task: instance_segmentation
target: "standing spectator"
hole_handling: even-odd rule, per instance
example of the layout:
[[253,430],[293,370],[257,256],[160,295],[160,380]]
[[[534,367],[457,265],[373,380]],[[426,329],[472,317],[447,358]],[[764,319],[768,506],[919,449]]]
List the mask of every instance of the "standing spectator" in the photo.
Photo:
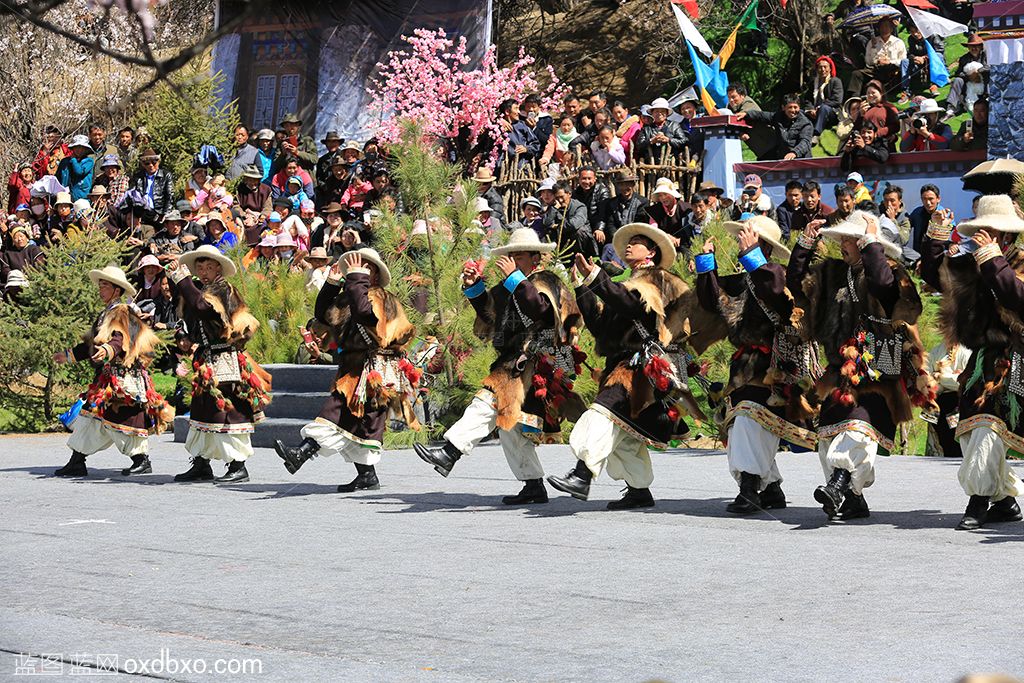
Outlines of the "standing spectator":
[[875,136],[885,141],[886,145],[891,152],[896,150],[896,140],[899,134],[899,117],[897,109],[885,99],[884,90],[881,82],[874,80],[867,84],[865,92],[865,101],[860,108],[860,115],[854,122],[854,130],[860,129],[864,123],[869,121],[875,125]]
[[497,221],[496,227],[505,227],[505,209],[503,200],[500,194],[494,186],[496,179],[492,172],[485,167],[479,167],[476,172],[473,179],[477,186],[478,195],[487,199],[488,203],[492,210],[491,215],[493,221]]
[[803,193],[803,185],[801,181],[797,180],[790,180],[785,186],[785,200],[778,206],[776,211],[777,217],[777,223],[781,230],[783,241],[788,241],[790,236],[794,217],[802,205]]
[[869,41],[865,53],[865,68],[853,71],[850,87],[851,94],[859,94],[865,79],[876,80],[894,87],[902,81],[902,73],[907,69],[907,49],[903,41],[895,34],[895,25],[891,19],[886,18],[879,21],[877,27],[878,34]]
[[286,135],[280,145],[282,155],[288,158],[295,158],[301,167],[306,171],[315,173],[318,158],[315,144],[311,136],[300,134],[300,128],[303,122],[295,113],[287,113],[279,125]]
[[275,138],[274,132],[268,129],[262,129],[256,133],[257,148],[256,163],[263,171],[263,175],[262,182],[270,184],[277,150],[273,146]]
[[924,99],[911,122],[911,125],[903,137],[900,150],[904,152],[915,151],[942,150],[949,149],[953,134],[949,125],[939,119],[944,112],[934,99]]
[[614,123],[617,126],[616,133],[628,158],[632,158],[634,149],[633,142],[636,136],[643,127],[643,124],[638,115],[631,115],[629,109],[620,101],[615,101],[612,106],[611,110]]
[[958,132],[951,142],[950,148],[959,151],[987,149],[989,104],[987,98],[980,98],[974,104],[971,118],[963,122]]
[[880,229],[885,237],[894,243],[900,245],[903,251],[903,259],[906,264],[912,264],[920,259],[920,254],[915,251],[910,243],[912,229],[909,218],[904,209],[903,200],[903,189],[899,186],[887,184],[880,208]]
[[547,112],[541,111],[541,98],[534,93],[525,98],[521,106],[521,117],[537,139],[539,149],[545,149],[552,134],[554,125],[551,115]]
[[[729,108],[734,114],[760,112],[761,108],[748,94],[747,90],[742,83],[730,83],[727,88],[727,96]],[[756,126],[748,133],[742,134],[740,139],[745,142],[758,159],[764,158],[774,148],[772,131],[768,130],[763,126]]]
[[736,115],[737,119],[768,125],[773,129],[775,137],[774,145],[769,150],[766,158],[788,160],[810,156],[814,128],[810,121],[800,110],[800,100],[796,94],[784,96],[782,109],[774,114],[763,111],[742,112]]
[[821,201],[821,187],[816,181],[806,181],[803,186],[802,196],[803,200],[800,207],[793,216],[791,220],[791,230],[790,234],[799,237],[810,222],[826,218],[833,212],[832,208]]
[[843,103],[844,90],[842,82],[838,77],[834,62],[829,56],[819,56],[815,63],[815,75],[809,97],[810,107],[805,112],[806,116],[814,123],[814,134],[812,138],[812,147],[818,144],[819,138],[824,130],[838,124],[839,120],[838,113]]
[[[106,142],[106,131],[104,126],[98,122],[94,122],[89,125],[88,136],[91,151],[90,156],[93,162],[93,169],[97,168],[103,157],[110,154],[119,155],[118,146]],[[90,189],[93,180],[90,177]]]
[[941,193],[937,186],[929,183],[922,186],[920,191],[921,205],[913,210],[909,215],[909,219],[911,227],[909,243],[916,252],[920,253],[922,241],[928,228],[930,222],[942,223],[947,211],[941,205]]
[[100,173],[94,176],[94,185],[100,182],[107,191],[108,204],[115,207],[120,201],[129,188],[129,178],[123,171],[121,158],[115,155],[106,155],[100,162]]
[[887,162],[890,152],[885,142],[876,135],[877,131],[875,124],[870,121],[865,121],[859,130],[853,131],[843,148],[840,164],[841,170],[848,171],[855,167],[862,159],[872,163],[883,164]]
[[[984,42],[978,34],[971,33],[964,45],[968,52],[959,58],[957,65],[952,77],[946,103],[947,111],[947,117],[952,117],[959,111],[969,111],[969,108],[964,105],[963,100],[967,79],[965,75],[965,70],[968,64],[975,62],[983,67],[987,67],[987,59],[984,49]],[[984,68],[980,73],[985,74]]]
[[49,175],[56,175],[60,162],[65,158],[71,156],[71,150],[63,141],[63,133],[56,127],[48,124],[44,131],[43,141],[32,163],[37,178]]
[[652,118],[652,122],[644,126],[637,135],[635,143],[641,158],[649,160],[659,161],[667,154],[679,154],[687,144],[687,137],[678,124],[667,119],[672,112],[667,100],[663,98],[657,98],[651,104],[649,110]]
[[586,126],[582,119],[581,104],[579,99],[575,94],[569,93],[563,99],[563,107],[562,116],[571,116],[574,120],[574,126],[581,130]]
[[637,177],[628,171],[622,171],[615,178],[616,196],[604,200],[601,206],[599,220],[594,234],[597,243],[603,245],[601,256],[602,260],[611,261],[615,259],[615,253],[612,244],[612,239],[616,231],[624,225],[636,222],[643,222],[648,215],[646,209],[650,201],[636,194]]
[[340,136],[337,131],[329,131],[321,141],[327,150],[324,155],[320,156],[317,161],[315,171],[315,179],[317,186],[327,181],[331,174],[331,167],[335,158],[337,157],[342,144],[345,143],[345,139]]
[[588,221],[592,231],[596,231],[599,220],[600,204],[609,197],[608,188],[602,183],[598,183],[596,173],[593,167],[586,166],[580,170],[578,176],[578,184],[571,196],[587,208]]
[[161,221],[165,213],[170,210],[173,199],[173,177],[169,171],[160,167],[161,156],[152,148],[146,148],[140,155],[141,169],[133,175],[130,186],[151,202],[151,220]]
[[257,163],[258,149],[251,141],[249,128],[243,124],[238,124],[234,130],[234,140],[235,148],[225,175],[228,180],[235,180],[242,176],[246,169]]
[[605,170],[624,165],[626,161],[625,151],[615,134],[615,129],[608,125],[604,125],[598,132],[597,139],[591,143],[591,153],[595,162],[600,169]]
[[647,210],[650,224],[655,226],[670,236],[675,247],[681,251],[686,250],[689,246],[689,237],[683,233],[683,218],[684,210],[681,205],[682,196],[677,190],[674,182],[668,178],[658,178],[654,190],[651,195],[652,201]]
[[530,163],[539,156],[540,150],[537,138],[528,125],[520,120],[519,104],[513,99],[507,99],[498,106],[498,124],[509,137],[506,146],[498,160],[499,166],[503,161],[505,157],[516,159],[519,168]]
[[91,157],[92,148],[87,137],[83,135],[76,135],[70,145],[71,155],[61,160],[57,170],[57,177],[60,183],[70,191],[72,201],[79,199],[86,198],[92,186],[94,161]]
[[[138,158],[138,149],[134,143],[135,130],[130,126],[125,126],[120,129],[117,134],[116,145],[116,152],[124,168],[133,168],[137,162]],[[104,155],[104,159],[108,155]]]
[[9,197],[7,207],[7,214],[13,214],[19,205],[28,204],[31,198],[31,185],[36,179],[35,173],[30,163],[20,163],[17,169],[11,175],[8,181],[8,193]]

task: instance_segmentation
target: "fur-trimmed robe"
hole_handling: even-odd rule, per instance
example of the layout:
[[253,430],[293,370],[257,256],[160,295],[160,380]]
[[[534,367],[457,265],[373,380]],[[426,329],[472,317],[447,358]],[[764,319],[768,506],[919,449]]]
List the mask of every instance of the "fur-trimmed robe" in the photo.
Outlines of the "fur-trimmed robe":
[[[409,321],[402,305],[394,295],[380,287],[370,287],[370,275],[360,272],[349,272],[343,284],[328,281],[319,292],[315,307],[315,319],[328,326],[340,352],[338,356],[338,370],[332,392],[321,408],[318,418],[336,425],[356,440],[378,448],[382,442],[389,412],[393,410],[404,418],[412,429],[420,426],[412,413],[412,406],[402,395],[379,407],[364,406],[357,401],[356,390],[366,362],[371,353],[378,349],[403,352],[415,335],[415,328]],[[356,325],[362,325],[373,342],[369,345]]]
[[[663,448],[673,434],[677,421],[669,416],[666,405],[655,397],[653,387],[641,368],[628,367],[632,356],[644,347],[643,337],[636,327],[637,322],[664,346],[677,342],[687,334],[689,327],[685,315],[696,307],[695,295],[682,279],[663,269],[653,267],[635,270],[629,280],[622,283],[613,282],[606,272],[599,269],[593,280],[576,288],[576,299],[585,322],[595,339],[597,353],[607,359],[594,404],[612,415],[617,424],[652,446]],[[688,412],[699,418],[704,417],[692,396],[687,394],[684,398]]]
[[[211,345],[228,344],[241,353],[258,328],[260,323],[252,316],[237,289],[222,278],[204,288],[190,277],[185,277],[174,285],[179,301],[179,318],[185,321],[189,338],[196,347],[194,358],[204,358],[208,351],[201,329]],[[228,401],[223,408],[218,407],[217,400],[207,391],[193,391],[189,420],[194,424],[198,423],[206,431],[243,433],[252,431],[254,424],[263,419],[262,406],[254,409],[250,402],[239,396],[239,382],[220,383],[217,387]],[[246,354],[255,375],[259,378],[264,391],[269,392],[271,387],[271,376]]]
[[[137,434],[161,434],[174,416],[174,408],[165,402],[162,396],[153,391],[149,402],[135,402],[113,405],[104,400],[103,393],[109,383],[104,380],[104,368],[109,365],[111,370],[118,374],[128,371],[138,373],[151,388],[151,381],[147,368],[152,362],[163,343],[130,305],[118,302],[106,308],[80,343],[72,349],[72,357],[68,361],[89,360],[99,347],[106,346],[113,354],[106,362],[94,363],[95,375],[92,385],[83,395],[86,405],[83,409],[116,429]],[[106,405],[93,406],[98,400]]]
[[492,342],[498,354],[482,384],[485,389],[493,393],[498,415],[496,423],[498,428],[509,431],[521,422],[550,434],[560,433],[562,419],[575,421],[585,408],[582,400],[573,392],[560,407],[557,420],[549,417],[545,399],[536,397],[532,385],[538,352],[527,348],[547,331],[553,331],[553,339],[545,339],[547,347],[575,345],[582,322],[582,317],[573,295],[556,274],[537,269],[510,294],[503,281],[470,301],[477,315],[473,331],[480,339]]
[[1024,445],[1024,416],[1010,407],[1012,400],[1024,408],[1024,397],[1011,396],[1007,389],[1010,359],[1014,351],[1024,352],[1024,249],[1014,248],[1007,257],[997,257],[978,266],[972,254],[951,258],[945,253],[946,243],[925,237],[922,244],[922,276],[934,287],[943,293],[938,323],[948,344],[960,344],[972,350],[973,354],[960,378],[959,424],[965,428],[956,430],[958,437],[979,421],[986,421],[989,415],[999,420],[1006,429],[1020,438],[1016,440],[1006,434],[1015,449]]
[[[774,433],[808,428],[815,409],[796,385],[788,388],[776,387],[777,394],[773,396],[774,379],[771,368],[772,349],[777,331],[776,326],[761,307],[762,303],[777,316],[780,324],[794,327],[805,340],[809,338],[809,331],[803,323],[803,309],[795,305],[794,297],[786,286],[786,268],[776,263],[768,263],[747,274],[720,275],[714,270],[698,274],[696,284],[697,296],[703,308],[720,316],[727,328],[729,341],[737,349],[731,360],[729,382],[725,392],[734,408],[744,402],[756,404],[792,425],[793,429],[774,429],[781,424],[776,420],[765,419],[763,426]],[[754,290],[753,296],[747,284],[748,275]],[[778,433],[781,438],[789,438],[789,434]]]
[[834,390],[840,385],[840,369],[845,361],[840,349],[857,333],[862,315],[893,319],[893,328],[903,334],[905,359],[909,351],[927,381],[926,356],[916,325],[923,308],[916,287],[902,264],[886,258],[883,247],[876,242],[863,247],[861,264],[854,268],[854,281],[859,302],[854,302],[848,292],[848,265],[841,259],[828,259],[811,266],[813,251],[798,244],[793,251],[787,271],[787,280],[791,291],[801,291],[807,300],[797,303],[805,306],[814,338],[824,346],[827,368],[817,384],[818,393],[823,402],[819,417],[819,435],[834,436],[835,429],[853,421],[861,423],[859,428],[869,425],[882,437],[883,447],[890,448],[899,423],[912,420],[912,404],[906,389],[899,378],[886,378],[876,381],[864,381],[851,392],[854,398],[852,406],[836,400]]

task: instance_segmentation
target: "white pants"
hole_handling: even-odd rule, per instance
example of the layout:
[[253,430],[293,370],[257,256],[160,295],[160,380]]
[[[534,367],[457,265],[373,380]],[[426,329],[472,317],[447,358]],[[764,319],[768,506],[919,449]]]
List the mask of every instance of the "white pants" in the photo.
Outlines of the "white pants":
[[192,426],[186,438],[185,447],[187,452],[194,457],[201,457],[210,460],[220,460],[228,462],[237,461],[244,461],[253,455],[250,433],[222,433],[202,431]]
[[851,488],[854,493],[860,495],[863,489],[868,487],[874,482],[874,464],[878,449],[878,443],[866,435],[859,432],[845,431],[834,437],[819,440],[819,456],[826,479],[830,478],[835,468],[851,471]]
[[653,470],[647,445],[622,429],[604,414],[590,408],[579,418],[570,435],[569,445],[576,458],[584,462],[596,479],[604,468],[613,480],[624,480],[631,488],[648,489],[653,481]]
[[144,454],[148,453],[148,437],[123,433],[105,424],[102,420],[90,414],[82,412],[73,423],[73,432],[69,438],[67,444],[70,449],[87,456],[114,446],[124,455],[129,456]]
[[1024,486],[1007,461],[1007,445],[991,428],[983,426],[971,430],[960,439],[963,458],[958,474],[959,481],[966,495],[988,496],[994,502],[1009,496],[1013,497],[1024,495]]
[[[496,428],[497,409],[487,401],[475,396],[461,418],[445,432],[444,438],[465,455],[471,451]],[[499,430],[498,437],[511,471],[518,480],[523,481],[543,478],[544,472],[536,452],[536,444],[522,434],[520,425],[511,431]]]
[[310,438],[316,441],[320,447],[316,455],[328,457],[339,454],[345,460],[351,463],[372,466],[377,464],[381,459],[381,449],[366,446],[353,440],[335,425],[329,424],[323,421],[314,421],[303,427],[300,435],[304,438]]
[[736,416],[729,430],[727,453],[728,465],[733,476],[739,483],[743,472],[759,475],[760,479],[759,490],[762,490],[772,483],[781,482],[782,478],[776,463],[776,456],[779,450],[780,438],[760,425],[756,420],[746,415],[741,414]]

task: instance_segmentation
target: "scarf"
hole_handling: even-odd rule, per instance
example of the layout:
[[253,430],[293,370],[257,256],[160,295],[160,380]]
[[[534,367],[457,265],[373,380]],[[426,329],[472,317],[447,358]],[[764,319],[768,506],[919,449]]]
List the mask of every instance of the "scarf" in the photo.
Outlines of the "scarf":
[[556,146],[558,151],[563,152],[568,151],[569,143],[571,143],[578,135],[574,127],[570,133],[562,133],[559,128],[556,132]]

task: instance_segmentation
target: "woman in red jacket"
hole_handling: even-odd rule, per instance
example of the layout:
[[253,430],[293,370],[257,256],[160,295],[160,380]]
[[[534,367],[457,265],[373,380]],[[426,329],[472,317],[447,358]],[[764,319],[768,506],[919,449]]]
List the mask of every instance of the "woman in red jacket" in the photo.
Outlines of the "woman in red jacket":
[[865,102],[861,105],[860,115],[854,124],[854,130],[860,130],[866,121],[870,121],[876,125],[876,137],[885,140],[890,152],[895,152],[900,130],[898,111],[894,105],[885,100],[885,89],[879,80],[873,80],[868,83],[865,92]]
[[7,214],[14,214],[18,205],[24,204],[28,205],[31,197],[30,192],[31,186],[36,179],[35,173],[32,168],[31,164],[26,162],[20,164],[17,170],[11,173],[8,183],[8,187],[9,199],[7,209]]

